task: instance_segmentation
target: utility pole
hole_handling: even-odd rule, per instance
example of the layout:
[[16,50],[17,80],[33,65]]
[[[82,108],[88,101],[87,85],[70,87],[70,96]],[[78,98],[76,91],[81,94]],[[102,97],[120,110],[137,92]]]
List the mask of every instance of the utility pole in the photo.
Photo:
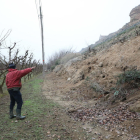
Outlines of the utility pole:
[[43,68],[43,78],[45,75],[45,67],[44,54],[44,41],[43,30],[43,26],[42,17],[43,19],[41,7],[40,5],[40,15],[41,29],[41,33],[42,47],[42,54]]

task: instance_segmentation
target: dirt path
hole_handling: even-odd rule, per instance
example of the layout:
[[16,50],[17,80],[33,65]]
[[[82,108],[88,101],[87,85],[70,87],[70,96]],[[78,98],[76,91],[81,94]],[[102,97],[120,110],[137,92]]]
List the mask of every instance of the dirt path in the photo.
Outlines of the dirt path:
[[[56,74],[51,73],[49,75],[48,73],[44,81],[43,88],[43,90],[44,96],[45,94],[48,99],[51,99],[57,102],[61,105],[65,107],[66,108],[75,108],[84,107],[93,106],[95,105],[97,101],[93,100],[85,100],[81,101],[80,98],[78,102],[78,100],[74,100],[69,97],[71,89],[76,88],[75,85],[69,83],[68,81],[61,77],[54,75]],[[79,98],[81,97],[78,95],[76,95],[80,97],[76,97]],[[75,94],[74,96],[76,96]]]
[[35,140],[94,140],[140,140],[140,114],[138,119],[138,116],[134,113],[129,112],[127,108],[128,104],[130,105],[137,100],[139,100],[139,98],[131,100],[128,102],[122,102],[115,108],[113,107],[114,110],[108,109],[105,105],[93,100],[81,99],[80,95],[74,95],[78,92],[74,92],[77,87],[71,84],[63,78],[58,77],[52,73],[47,74],[43,84],[42,81],[43,81],[41,76],[35,77],[23,85],[22,91],[23,95],[24,103],[23,107],[22,112],[27,117],[25,120],[19,121],[14,118],[12,120],[8,119],[9,113],[8,107],[9,105],[9,97],[10,96],[6,95],[0,99],[0,139],[5,140],[12,140],[19,139],[30,140],[28,139]]
[[[64,79],[60,77],[58,77],[52,73],[48,74],[47,75],[44,82],[43,87],[43,93],[46,97],[47,99],[51,99],[55,102],[59,103],[61,106],[65,108],[65,113],[69,115],[68,111],[69,112],[82,111],[79,109],[84,108],[89,108],[94,107],[97,101],[91,100],[86,100],[80,101],[69,99],[67,98],[68,94],[67,94],[74,86]],[[120,132],[118,131],[114,132],[106,130],[102,127],[97,124],[94,120],[94,119],[91,121],[81,121],[81,122],[78,120],[76,121],[80,122],[81,127],[87,132],[87,136],[90,133],[93,137],[90,139],[97,139],[101,140],[103,139],[118,140],[122,140],[123,137],[123,140],[128,140],[129,136],[125,135],[122,135],[124,136],[117,134]]]

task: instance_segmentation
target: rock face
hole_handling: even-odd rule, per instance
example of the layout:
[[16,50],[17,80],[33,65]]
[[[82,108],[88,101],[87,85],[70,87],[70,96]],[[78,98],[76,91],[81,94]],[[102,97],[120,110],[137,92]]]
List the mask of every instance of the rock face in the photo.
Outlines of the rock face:
[[107,37],[105,35],[103,36],[104,35],[100,35],[99,40],[103,40]]
[[[92,48],[91,49],[97,46],[98,45],[99,45],[105,41],[108,41],[108,43],[110,39],[111,41],[111,39],[116,37],[117,35],[122,34],[126,31],[132,27],[132,29],[134,24],[140,25],[140,5],[139,5],[137,6],[131,10],[130,15],[129,13],[130,18],[130,22],[127,23],[121,28],[117,31],[109,34],[110,35],[100,35],[99,39],[96,43],[95,41],[95,44],[92,44],[87,47],[82,49],[80,52],[81,53],[88,51],[88,47]],[[123,43],[124,41],[122,42],[121,40],[123,40],[123,38],[120,40],[118,41],[118,39],[115,40],[115,38],[113,42],[110,42],[110,44],[108,44],[109,48],[112,44],[113,43],[113,44],[117,43],[117,41]],[[103,45],[100,46],[104,47]]]
[[135,20],[140,20],[140,5],[137,6],[131,10],[129,17],[130,15],[130,22],[137,21]]

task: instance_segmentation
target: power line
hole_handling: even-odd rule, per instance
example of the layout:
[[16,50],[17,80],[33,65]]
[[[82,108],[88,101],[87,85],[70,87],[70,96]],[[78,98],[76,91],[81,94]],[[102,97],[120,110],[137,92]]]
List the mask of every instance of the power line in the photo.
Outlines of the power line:
[[38,8],[37,3],[37,1],[35,0],[35,3],[37,14],[39,25],[39,29],[41,25],[40,25],[39,12],[37,6]]

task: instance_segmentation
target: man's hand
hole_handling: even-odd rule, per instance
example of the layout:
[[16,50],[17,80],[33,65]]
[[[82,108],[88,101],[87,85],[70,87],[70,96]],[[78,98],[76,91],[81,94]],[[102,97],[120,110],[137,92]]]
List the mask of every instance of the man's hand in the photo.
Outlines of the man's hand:
[[36,68],[35,67],[31,67],[32,70]]

